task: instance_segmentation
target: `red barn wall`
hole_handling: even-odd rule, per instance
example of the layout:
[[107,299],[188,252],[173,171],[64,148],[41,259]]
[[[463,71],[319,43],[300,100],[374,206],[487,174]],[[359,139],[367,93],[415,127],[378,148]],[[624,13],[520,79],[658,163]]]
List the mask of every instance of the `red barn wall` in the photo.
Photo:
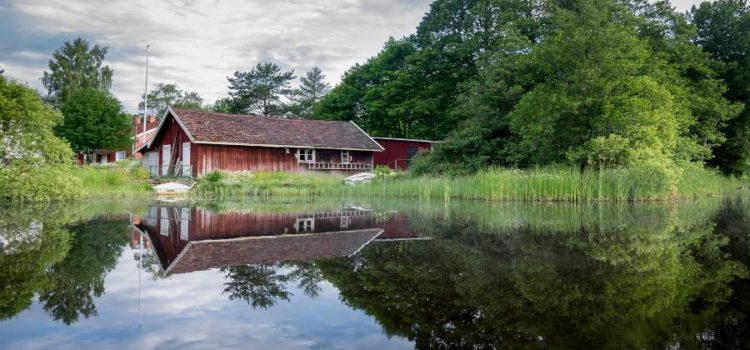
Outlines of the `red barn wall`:
[[[307,165],[297,162],[296,148],[283,148],[259,147],[239,146],[191,143],[190,152],[190,164],[193,170],[193,176],[200,176],[215,170],[238,171],[302,171],[307,170]],[[171,165],[175,165],[178,160],[182,159],[182,143],[191,141],[187,135],[171,115],[166,122],[165,129],[157,135],[151,148],[146,151],[158,151],[158,174],[162,175],[162,146],[167,145],[172,145]],[[341,150],[315,149],[315,162],[341,163]],[[369,165],[373,163],[373,151],[349,151],[351,163],[365,164]]]
[[[296,148],[288,148],[289,152],[283,148],[213,145],[209,144],[194,144],[192,148],[192,156],[195,166],[196,175],[203,175],[214,170],[239,171],[306,171],[308,166],[297,161]],[[341,150],[326,150],[316,149],[316,162],[341,163]],[[349,151],[351,163],[368,164],[372,162],[372,152],[366,151]]]
[[376,152],[374,156],[374,162],[375,166],[380,165],[386,165],[393,169],[395,169],[404,170],[408,168],[408,163],[406,160],[408,159],[407,150],[411,147],[416,147],[418,153],[431,151],[432,143],[423,141],[407,140],[399,140],[381,139],[376,137],[374,138],[385,150],[382,152]]
[[[167,121],[164,122],[167,123],[164,131],[157,135],[149,151],[158,151],[158,159],[159,173],[161,176],[162,168],[161,169],[163,156],[162,149],[163,145],[172,145],[170,165],[175,165],[178,160],[181,160],[182,156],[182,142],[190,142],[190,139],[173,117],[169,116]],[[191,145],[191,155],[190,164],[195,165],[195,145]]]

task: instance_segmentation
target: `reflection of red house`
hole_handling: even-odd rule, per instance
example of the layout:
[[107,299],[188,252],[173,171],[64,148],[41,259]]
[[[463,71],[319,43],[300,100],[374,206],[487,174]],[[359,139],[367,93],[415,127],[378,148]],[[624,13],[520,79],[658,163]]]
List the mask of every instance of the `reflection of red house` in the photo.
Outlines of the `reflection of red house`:
[[411,159],[419,153],[431,151],[437,141],[378,137],[373,137],[385,150],[374,155],[374,165],[386,165],[395,170],[407,170]]
[[216,213],[197,207],[151,206],[148,214],[139,221],[133,225],[149,239],[165,273],[181,273],[217,267],[265,263],[280,261],[298,261],[331,258],[352,255],[373,240],[420,239],[410,228],[406,216],[392,215],[385,219],[379,219],[369,210],[345,209],[339,211],[296,213],[270,213],[238,212]]

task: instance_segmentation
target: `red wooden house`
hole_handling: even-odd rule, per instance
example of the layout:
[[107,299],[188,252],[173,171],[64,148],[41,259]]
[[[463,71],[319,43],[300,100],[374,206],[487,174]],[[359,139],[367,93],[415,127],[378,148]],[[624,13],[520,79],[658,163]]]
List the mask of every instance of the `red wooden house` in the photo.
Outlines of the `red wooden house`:
[[411,139],[378,137],[373,137],[385,150],[374,155],[374,165],[385,165],[395,170],[407,170],[410,162],[412,158],[421,152],[430,152],[438,141]]
[[81,151],[77,156],[78,164],[82,165],[86,163],[105,164],[112,163],[124,160],[132,156],[136,159],[141,158],[139,153],[133,153],[133,151],[138,149],[148,142],[155,132],[159,124],[155,116],[148,116],[147,123],[144,130],[143,117],[139,115],[133,116],[133,145],[127,149],[100,149],[92,151],[89,155]]
[[152,176],[199,176],[215,170],[240,171],[294,171],[317,170],[351,172],[372,171],[375,153],[383,151],[382,147],[353,122],[308,120],[215,113],[169,108],[153,138],[138,150],[144,155],[144,164],[149,169]]

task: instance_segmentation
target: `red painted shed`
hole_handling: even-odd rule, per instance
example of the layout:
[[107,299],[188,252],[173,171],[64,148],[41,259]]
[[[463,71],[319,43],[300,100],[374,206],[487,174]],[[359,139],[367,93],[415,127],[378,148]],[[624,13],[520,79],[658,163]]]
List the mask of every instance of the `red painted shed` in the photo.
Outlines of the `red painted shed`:
[[291,119],[279,117],[269,117],[249,115],[235,115],[169,108],[153,138],[137,151],[144,153],[144,163],[153,176],[199,176],[215,170],[240,171],[294,171],[319,170],[349,172],[371,171],[373,167],[373,153],[380,152],[384,149],[353,122]]
[[385,150],[374,155],[374,165],[386,165],[395,170],[407,170],[411,159],[419,153],[431,151],[433,147],[438,141],[412,139],[377,137],[373,137]]

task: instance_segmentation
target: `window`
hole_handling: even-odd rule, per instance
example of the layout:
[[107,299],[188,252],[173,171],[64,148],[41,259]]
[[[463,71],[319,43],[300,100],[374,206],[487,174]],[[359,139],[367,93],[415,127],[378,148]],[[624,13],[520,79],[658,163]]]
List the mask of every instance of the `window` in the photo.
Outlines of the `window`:
[[297,152],[298,161],[301,162],[314,162],[315,160],[315,150],[313,149],[299,149]]
[[312,218],[308,218],[304,219],[299,219],[297,220],[296,229],[298,233],[307,232],[312,232],[314,229],[314,219]]
[[349,151],[347,150],[342,150],[341,153],[341,163],[348,164],[350,163],[350,158]]
[[418,148],[416,147],[407,147],[407,159],[410,159],[414,157],[418,152]]
[[180,208],[180,240],[188,241],[189,236],[189,230],[190,212],[190,208]]
[[343,229],[348,229],[351,223],[351,217],[345,216],[343,216],[339,219],[341,219],[340,224],[340,228]]
[[120,161],[125,159],[126,157],[126,152],[124,151],[117,151],[115,157],[115,161]]

